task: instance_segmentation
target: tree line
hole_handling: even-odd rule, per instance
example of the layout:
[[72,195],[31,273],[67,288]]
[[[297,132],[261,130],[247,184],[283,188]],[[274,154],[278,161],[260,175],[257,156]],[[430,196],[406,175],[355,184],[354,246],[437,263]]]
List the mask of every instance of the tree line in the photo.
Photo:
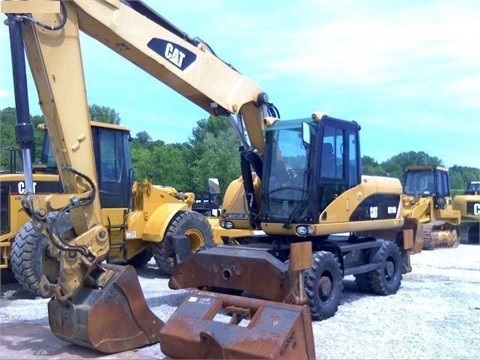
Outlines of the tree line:
[[[207,178],[219,178],[222,194],[230,182],[240,176],[240,165],[238,152],[239,142],[227,118],[220,116],[199,120],[194,128],[188,141],[183,143],[166,144],[160,140],[152,140],[149,134],[145,131],[138,132],[132,139],[130,148],[135,176],[135,180],[140,181],[148,177],[152,177],[155,184],[175,187],[178,191],[208,192]],[[403,182],[405,167],[409,165],[443,165],[442,160],[422,152],[409,151],[400,153],[383,162],[378,162],[373,158],[367,155],[362,157],[362,174],[387,176],[399,178]],[[11,148],[17,148],[14,129],[16,116],[14,108],[8,107],[0,111],[0,143],[1,147],[0,158],[1,171],[9,171]],[[450,182],[453,195],[462,193],[466,183],[472,180],[480,180],[480,169],[466,166],[455,165],[449,168]],[[120,115],[113,109],[104,106],[92,105],[90,109],[90,119],[114,124],[121,124]],[[35,131],[35,149],[41,149],[43,136],[43,131]],[[30,118],[35,129],[38,124],[45,122],[43,116],[37,115]]]

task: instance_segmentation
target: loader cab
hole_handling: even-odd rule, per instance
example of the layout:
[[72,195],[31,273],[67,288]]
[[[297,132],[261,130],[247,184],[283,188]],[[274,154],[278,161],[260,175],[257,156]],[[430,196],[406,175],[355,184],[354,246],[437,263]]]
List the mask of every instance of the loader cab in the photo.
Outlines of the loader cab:
[[[91,121],[93,142],[99,185],[100,200],[102,208],[129,208],[131,204],[131,188],[133,181],[133,168],[129,150],[130,132],[128,128],[122,126],[99,122]],[[42,166],[44,172],[49,173],[57,173],[57,167],[51,143],[46,130],[45,132],[40,159],[40,163],[36,166]]]
[[101,208],[129,208],[131,205],[131,188],[133,180],[133,169],[129,149],[130,133],[128,128],[121,126],[104,123],[95,122],[91,121],[92,129],[93,142],[99,186]]
[[422,197],[432,197],[436,208],[444,208],[448,198],[450,198],[450,186],[449,182],[448,169],[440,166],[408,166],[405,171],[404,192],[406,195]]
[[316,223],[320,214],[330,202],[342,193],[360,183],[361,171],[359,141],[358,137],[360,128],[357,123],[332,118],[324,115],[320,120],[305,119],[284,121],[278,121],[265,130],[266,142],[262,183],[262,221],[284,223],[284,227],[288,228],[291,223]]

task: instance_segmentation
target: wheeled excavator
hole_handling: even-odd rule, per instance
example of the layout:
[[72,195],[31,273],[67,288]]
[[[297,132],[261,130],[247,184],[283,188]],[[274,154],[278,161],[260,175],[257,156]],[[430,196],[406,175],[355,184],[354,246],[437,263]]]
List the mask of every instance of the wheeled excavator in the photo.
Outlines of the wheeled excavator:
[[[114,352],[159,341],[162,351],[172,357],[257,357],[314,358],[311,318],[323,319],[333,315],[339,304],[344,276],[353,275],[362,289],[385,295],[396,293],[404,272],[411,271],[409,256],[421,250],[422,240],[415,228],[404,227],[401,198],[402,189],[399,179],[361,176],[359,126],[356,122],[337,119],[320,112],[295,120],[281,120],[277,109],[260,87],[217,57],[206,43],[181,31],[141,1],[97,0],[60,1],[59,12],[8,15],[14,63],[20,63],[24,43],[54,147],[65,195],[48,197],[35,196],[30,190],[22,202],[38,227],[46,233],[60,270],[57,277],[44,284],[45,293],[52,296],[49,305],[49,323],[55,335],[65,340],[100,350]],[[224,245],[202,247],[193,253],[187,235],[170,236],[165,246],[166,255],[175,259],[170,287],[202,289],[192,293],[166,323],[162,324],[147,308],[132,267],[116,267],[102,264],[109,252],[108,229],[101,223],[98,193],[98,175],[92,163],[92,141],[88,133],[85,92],[78,34],[80,30],[100,41],[212,115],[227,115],[242,142],[240,147],[241,177],[230,185],[224,198],[220,223],[224,232]],[[25,100],[20,94],[17,99],[19,141],[28,160],[29,135]],[[138,324],[142,329],[139,341],[127,341],[128,335],[115,333],[111,322],[120,318],[136,333]],[[67,211],[74,228],[67,240],[62,237],[59,227]],[[232,317],[227,326],[211,320],[221,308]],[[14,66],[15,83],[23,84],[21,66]],[[252,236],[235,237],[235,230],[248,230]],[[234,326],[246,319],[250,320],[247,327]]]
[[405,175],[404,194],[402,195],[403,207],[403,214],[407,222],[421,224],[424,240],[423,249],[430,250],[440,247],[456,247],[460,242],[460,227],[461,215],[459,210],[453,209],[448,169],[442,166],[424,165],[412,166],[405,168]]
[[[257,99],[262,98],[259,88],[216,57],[204,43],[186,36],[140,1],[2,1],[2,9],[7,15],[10,37],[17,117],[16,134],[22,153],[26,190],[21,204],[31,219],[30,225],[38,234],[34,257],[46,259],[40,266],[41,279],[39,289],[42,296],[51,298],[47,306],[50,329],[60,339],[107,353],[113,353],[157,343],[163,353],[172,358],[316,358],[309,310],[306,305],[278,303],[260,299],[244,298],[207,291],[191,291],[166,324],[148,308],[134,267],[105,263],[112,251],[112,228],[153,243],[162,237],[166,226],[175,226],[180,230],[167,236],[174,238],[182,233],[182,240],[201,235],[202,226],[177,218],[160,225],[178,205],[147,209],[143,197],[136,197],[135,193],[156,194],[155,189],[132,185],[133,173],[124,142],[112,135],[112,142],[93,138],[90,127],[79,36],[81,30],[111,48],[210,113],[242,113],[253,122],[250,127],[257,141],[262,142],[262,123],[267,103],[258,106]],[[32,130],[30,122],[26,76],[25,51],[33,75],[63,189],[61,194],[34,194],[32,182],[31,161]],[[103,194],[111,201],[122,201],[124,210],[116,216],[105,213]],[[165,241],[162,256],[169,260],[171,241]],[[142,234],[134,234],[136,221],[146,222]],[[106,147],[96,159],[95,146]]]

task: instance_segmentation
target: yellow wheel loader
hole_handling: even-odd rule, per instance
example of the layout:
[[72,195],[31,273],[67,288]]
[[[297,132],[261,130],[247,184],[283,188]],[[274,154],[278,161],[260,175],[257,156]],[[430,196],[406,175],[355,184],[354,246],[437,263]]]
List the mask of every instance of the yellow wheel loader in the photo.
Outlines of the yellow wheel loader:
[[[188,235],[193,250],[212,243],[212,231],[205,219],[192,209],[195,194],[178,192],[172,187],[154,185],[150,178],[140,182],[134,182],[128,144],[130,137],[129,129],[122,126],[90,121],[94,148],[96,170],[99,175],[99,192],[101,211],[101,221],[108,231],[110,251],[105,261],[109,263],[131,265],[138,268],[146,265],[153,256],[162,274],[170,275],[174,259],[165,255],[164,239],[169,236],[183,234]],[[16,278],[20,285],[34,294],[39,295],[39,284],[44,274],[49,280],[58,276],[54,258],[48,255],[52,252],[45,235],[35,229],[33,220],[19,225],[17,234],[12,244],[11,257],[11,267]],[[55,213],[61,219],[57,226],[62,237],[66,242],[72,235],[73,223],[68,212],[62,215]],[[21,195],[17,197],[18,208],[26,221],[27,216],[20,204]],[[58,175],[48,175],[57,181],[58,193],[62,192]],[[43,193],[53,193],[53,189],[47,192],[43,189]],[[49,148],[48,136],[45,142]],[[54,163],[53,157],[48,163]]]
[[438,247],[454,247],[458,246],[461,236],[459,227],[461,219],[460,211],[454,209],[450,192],[448,169],[441,166],[430,166],[410,166],[406,168],[405,173],[404,194],[402,195],[403,209],[403,215],[406,220],[420,227],[424,238],[423,249],[427,250],[431,250]]
[[[28,215],[23,209],[21,202],[21,198],[26,192],[24,175],[17,167],[17,162],[19,151],[17,148],[4,149],[9,153],[9,168],[0,173],[0,236],[0,267],[2,283],[14,281],[14,275],[11,269],[11,254],[12,244],[17,234],[29,219]],[[38,194],[47,194],[58,193],[62,191],[61,185],[58,175],[55,174],[57,167],[49,168],[46,162],[35,163],[33,169],[33,191]]]
[[[164,256],[163,238],[175,234],[187,234],[191,240],[193,249],[210,244],[212,235],[207,223],[195,213],[191,212],[194,194],[177,192],[174,188],[154,185],[150,179],[140,182],[133,182],[127,178],[123,180],[115,174],[114,155],[104,156],[112,153],[109,148],[122,149],[122,154],[118,158],[125,158],[131,176],[133,175],[129,161],[128,143],[129,139],[129,131],[126,127],[91,121],[92,135],[95,145],[94,149],[98,173],[102,176],[100,196],[102,209],[102,220],[110,232],[110,251],[105,262],[117,264],[129,264],[137,268],[146,265],[153,256],[162,274],[170,275],[173,259]],[[2,278],[11,271],[21,286],[35,295],[39,295],[39,285],[41,277],[45,272],[50,279],[55,273],[55,267],[51,263],[51,258],[42,254],[47,254],[45,235],[35,230],[21,204],[21,199],[26,190],[23,174],[11,171],[0,175],[2,203],[2,233],[1,237],[2,261]],[[63,192],[50,142],[45,131],[44,139],[39,162],[34,164],[34,192],[38,194],[50,194]],[[157,228],[163,229],[162,239],[154,241],[147,241],[142,238],[144,228],[148,222],[144,212],[151,212],[162,207],[167,208],[160,219],[155,219]],[[67,215],[62,222],[62,232],[67,233],[73,225]],[[121,192],[114,188],[128,179]],[[15,150],[11,158],[14,165],[18,150]],[[127,206],[127,201],[131,196],[134,201],[132,205]],[[126,191],[130,185],[132,195]],[[125,231],[128,224],[129,232]],[[123,201],[120,195],[124,195]]]
[[462,224],[468,229],[467,238],[469,243],[476,244],[480,244],[480,181],[470,181],[467,185],[463,195],[458,195],[453,198],[453,208],[461,212]]

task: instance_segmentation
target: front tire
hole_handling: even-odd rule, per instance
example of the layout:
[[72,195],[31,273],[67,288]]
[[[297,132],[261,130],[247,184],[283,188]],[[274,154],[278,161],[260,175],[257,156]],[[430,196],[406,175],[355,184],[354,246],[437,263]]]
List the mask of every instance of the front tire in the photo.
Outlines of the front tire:
[[192,251],[193,253],[203,246],[214,246],[213,233],[210,225],[204,216],[197,212],[193,211],[181,211],[174,216],[166,231],[164,239],[160,243],[156,243],[153,248],[153,255],[158,266],[161,272],[168,276],[171,276],[174,263],[174,259],[169,252],[165,243],[165,239],[172,235],[185,235],[188,237]]
[[337,258],[333,253],[325,251],[314,252],[312,264],[314,265],[304,273],[305,285],[305,290],[307,297],[307,302],[310,308],[313,320],[324,320],[334,315],[337,311],[341,296],[343,286],[342,283],[343,278],[341,266]]
[[26,290],[36,296],[42,296],[39,289],[42,275],[46,275],[56,273],[56,259],[47,255],[48,251],[48,239],[43,233],[36,231],[29,220],[17,235],[13,241],[11,253],[11,268],[14,275],[19,284]]

